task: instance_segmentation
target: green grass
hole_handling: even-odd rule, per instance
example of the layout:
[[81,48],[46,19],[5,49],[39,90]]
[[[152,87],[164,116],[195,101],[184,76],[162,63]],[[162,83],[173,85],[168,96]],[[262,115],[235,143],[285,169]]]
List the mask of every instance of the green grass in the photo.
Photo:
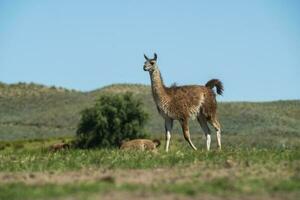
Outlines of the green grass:
[[102,192],[108,191],[109,189],[116,188],[114,185],[100,182],[98,183],[91,183],[69,184],[63,185],[63,187],[60,185],[50,184],[38,186],[27,185],[22,183],[17,183],[2,185],[0,185],[0,199],[8,199],[12,200],[17,199],[32,199],[51,198],[55,198],[69,195],[82,197],[79,199],[86,199],[86,195],[91,193]]
[[[126,152],[115,149],[98,149],[90,150],[72,149],[55,153],[49,152],[47,147],[52,144],[64,140],[68,141],[73,138],[24,141],[11,142],[9,146],[0,151],[0,173],[30,173],[63,173],[74,172],[81,173],[81,170],[91,169],[96,171],[101,170],[111,170],[114,177],[114,170],[124,171],[129,174],[135,172],[131,170],[143,170],[148,173],[155,169],[169,169],[175,171],[171,173],[180,174],[180,182],[161,178],[149,184],[139,184],[132,182],[117,182],[117,175],[110,181],[95,179],[57,184],[45,182],[30,183],[24,182],[0,183],[0,199],[34,199],[74,197],[78,199],[92,199],[96,196],[111,192],[143,193],[160,195],[175,194],[197,198],[203,194],[215,195],[229,198],[233,196],[250,196],[277,195],[291,196],[290,200],[299,195],[300,185],[300,143],[297,138],[287,137],[275,137],[267,142],[268,136],[254,143],[249,143],[251,136],[224,136],[223,151],[213,149],[210,153],[206,151],[200,138],[193,138],[199,140],[197,146],[201,148],[197,151],[192,151],[186,142],[176,136],[172,139],[170,152],[165,153],[161,147],[158,153],[130,151]],[[156,176],[155,171],[152,176]]]
[[[165,153],[161,147],[159,154],[148,152],[126,152],[115,149],[101,149],[89,150],[73,149],[54,153],[49,151],[47,147],[53,142],[48,141],[40,143],[32,141],[28,143],[19,141],[11,144],[11,146],[1,151],[0,158],[0,171],[29,171],[62,170],[75,170],[87,167],[106,168],[128,168],[143,169],[161,167],[170,167],[183,165],[205,161],[207,165],[222,165],[228,159],[232,159],[240,162],[263,163],[267,162],[276,164],[282,161],[292,161],[300,159],[300,148],[295,144],[291,143],[286,146],[281,145],[270,145],[266,146],[262,143],[252,147],[239,143],[239,145],[232,145],[224,139],[223,151],[213,150],[208,153],[203,146],[197,151],[193,151],[183,140],[174,138],[171,144],[171,152]],[[231,137],[231,139],[236,141],[241,140],[240,137]],[[244,143],[249,140],[245,137]]]
[[37,185],[28,185],[21,183],[6,184],[4,185],[0,184],[0,199],[8,199],[12,200],[17,199],[30,199],[53,198],[68,196],[76,197],[76,199],[88,199],[95,194],[99,195],[108,192],[117,192],[124,191],[157,194],[166,194],[170,193],[183,195],[186,196],[195,196],[203,194],[202,193],[220,196],[238,196],[240,195],[255,196],[267,194],[274,194],[278,193],[281,194],[285,193],[286,197],[292,194],[297,194],[299,195],[300,181],[291,179],[270,181],[258,179],[242,179],[244,180],[237,179],[233,181],[227,178],[221,178],[217,179],[214,179],[210,181],[204,181],[198,180],[191,183],[177,184],[142,185],[134,184],[125,184],[119,185],[112,183],[107,183],[102,181],[98,181],[89,183],[76,183],[60,185],[53,184]]

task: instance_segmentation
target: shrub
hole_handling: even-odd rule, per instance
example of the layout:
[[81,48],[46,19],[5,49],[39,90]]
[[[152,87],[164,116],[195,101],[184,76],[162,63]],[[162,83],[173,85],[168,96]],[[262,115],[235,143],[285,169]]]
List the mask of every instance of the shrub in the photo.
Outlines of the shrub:
[[5,144],[0,143],[0,151],[5,150],[6,146]]
[[124,139],[131,139],[145,137],[144,128],[143,128],[148,118],[148,116],[143,109],[141,100],[134,98],[131,93],[126,93],[124,94],[104,94],[97,100],[95,105],[91,108],[86,109],[82,111],[81,119],[78,126],[77,133],[77,146],[83,148],[106,147],[119,146]]

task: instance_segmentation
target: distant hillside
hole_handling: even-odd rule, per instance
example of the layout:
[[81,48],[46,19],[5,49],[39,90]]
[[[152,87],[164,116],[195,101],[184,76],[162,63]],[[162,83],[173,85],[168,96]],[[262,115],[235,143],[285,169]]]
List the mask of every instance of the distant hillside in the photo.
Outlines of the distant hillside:
[[[80,117],[80,111],[92,105],[99,95],[106,93],[113,93],[132,92],[137,97],[142,99],[145,105],[145,109],[150,115],[150,120],[146,128],[149,133],[163,133],[164,129],[163,120],[158,114],[151,95],[151,91],[149,86],[137,84],[116,84],[104,87],[100,89],[89,92],[83,92],[54,87],[48,87],[32,83],[30,84],[21,83],[15,84],[8,84],[0,83],[0,140],[22,139],[29,138],[43,138],[57,136],[69,136],[75,134],[76,127]],[[219,103],[218,111],[225,134],[266,134],[281,135],[285,134],[294,135],[300,135],[300,100],[293,101],[281,101],[261,103],[231,102],[233,103]],[[191,129],[192,135],[201,132],[199,125],[195,122],[191,122]],[[176,122],[174,132],[181,132]]]

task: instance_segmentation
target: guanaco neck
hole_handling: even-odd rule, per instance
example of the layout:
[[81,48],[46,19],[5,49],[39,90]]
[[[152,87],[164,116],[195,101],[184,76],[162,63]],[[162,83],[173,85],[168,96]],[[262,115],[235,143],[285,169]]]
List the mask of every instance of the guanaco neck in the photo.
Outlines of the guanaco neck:
[[150,75],[151,81],[152,92],[155,102],[159,107],[163,104],[167,103],[168,99],[168,95],[167,95],[165,86],[164,85],[163,80],[161,76],[161,74],[158,68],[157,67],[152,71],[150,71]]

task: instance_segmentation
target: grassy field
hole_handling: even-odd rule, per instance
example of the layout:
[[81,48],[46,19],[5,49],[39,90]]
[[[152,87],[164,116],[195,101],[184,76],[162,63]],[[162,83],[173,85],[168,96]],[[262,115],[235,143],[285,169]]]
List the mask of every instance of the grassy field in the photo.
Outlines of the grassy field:
[[159,153],[143,152],[124,152],[117,149],[104,149],[88,150],[72,149],[53,153],[48,150],[49,145],[63,141],[68,141],[73,138],[59,139],[6,142],[1,143],[2,149],[0,153],[0,199],[125,199],[177,199],[224,199],[297,199],[300,194],[300,143],[299,138],[275,136],[271,140],[267,137],[254,138],[247,136],[224,135],[224,147],[222,151],[217,151],[215,145],[213,151],[207,152],[204,147],[204,139],[200,137],[192,138],[200,149],[193,152],[186,143],[178,136],[173,137],[170,153],[165,153],[161,147]]
[[145,152],[124,152],[117,149],[96,149],[92,150],[72,149],[56,152],[49,151],[49,146],[56,143],[73,141],[81,110],[93,105],[96,98],[105,93],[133,92],[136,97],[143,99],[145,110],[150,114],[150,120],[146,128],[151,138],[163,139],[163,121],[157,113],[151,95],[149,86],[126,84],[113,85],[89,92],[83,92],[54,87],[48,87],[41,85],[20,83],[11,85],[0,83],[0,199],[6,200],[21,199],[60,199],[64,200],[77,199],[183,199],[202,199],[206,200],[235,199],[255,200],[260,199],[300,199],[300,100],[258,103],[242,102],[223,102],[219,103],[218,111],[223,129],[223,151],[216,150],[216,140],[214,132],[212,139],[212,149],[209,153],[205,149],[203,134],[197,123],[191,121],[191,132],[192,140],[199,150],[193,152],[183,138],[177,122],[172,135],[170,152],[165,153],[162,146],[157,153]]

